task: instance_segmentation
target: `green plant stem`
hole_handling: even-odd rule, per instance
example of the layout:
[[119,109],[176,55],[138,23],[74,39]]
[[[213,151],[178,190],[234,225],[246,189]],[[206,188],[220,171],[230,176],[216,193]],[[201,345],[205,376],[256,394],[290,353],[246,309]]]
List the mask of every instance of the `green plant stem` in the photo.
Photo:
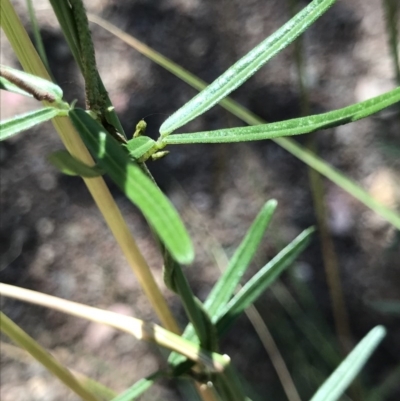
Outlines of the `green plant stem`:
[[98,399],[79,382],[68,369],[63,366],[57,361],[43,348],[16,324],[4,314],[0,311],[0,318],[1,322],[0,327],[1,331],[5,333],[10,339],[28,352],[45,367],[50,372],[66,385],[69,388],[85,401],[98,401]]
[[87,107],[92,110],[98,113],[104,112],[105,108],[105,98],[102,97],[99,89],[99,85],[94,48],[91,37],[85,8],[82,0],[69,0],[71,7],[71,12],[77,28],[78,38],[78,45],[80,49],[80,56],[82,63],[82,71],[85,79]]
[[[101,213],[121,248],[127,260],[155,311],[164,326],[172,332],[179,333],[179,328],[161,292],[156,283],[148,265],[139,250],[124,220],[120,211],[106,185],[101,177],[87,179],[83,179]],[[0,0],[0,7],[1,26],[9,40],[24,70],[45,79],[50,80],[49,75],[32,44],[26,32],[9,0]],[[94,165],[92,158],[71,123],[70,119],[66,117],[57,117],[53,119],[53,123],[65,146],[72,156],[89,165]]]
[[[187,315],[194,328],[202,346],[210,350],[214,350],[216,347],[216,330],[212,323],[210,318],[206,315],[206,311],[202,309],[200,302],[195,297],[183,272],[181,266],[174,262],[174,268],[172,273],[175,290],[179,295]],[[207,318],[208,322],[205,322]]]

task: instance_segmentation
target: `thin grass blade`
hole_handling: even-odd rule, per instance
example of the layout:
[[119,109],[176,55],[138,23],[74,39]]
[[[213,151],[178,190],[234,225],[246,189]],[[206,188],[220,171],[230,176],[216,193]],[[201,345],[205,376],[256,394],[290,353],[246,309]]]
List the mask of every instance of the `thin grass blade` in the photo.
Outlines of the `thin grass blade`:
[[77,26],[73,18],[70,3],[66,0],[49,0],[55,14],[61,27],[63,33],[68,44],[68,46],[72,53],[81,70],[82,70],[81,52],[79,46],[78,33]]
[[35,41],[36,47],[42,61],[50,75],[51,75],[51,70],[50,70],[48,61],[47,57],[39,27],[35,13],[35,12],[32,0],[26,0],[30,20]]
[[169,200],[141,170],[138,166],[131,161],[128,154],[117,141],[108,134],[105,129],[84,111],[79,109],[74,109],[69,113],[73,123],[87,146],[98,162],[99,166],[107,172],[112,179],[132,202],[138,207],[155,230],[164,244],[176,261],[183,264],[190,264],[194,258],[194,251],[192,243],[186,230],[177,212]]
[[146,391],[154,384],[156,380],[165,375],[165,372],[159,371],[147,377],[140,380],[134,384],[122,393],[110,401],[131,401],[142,395]]
[[[254,276],[250,279],[232,299],[222,308],[213,313],[212,320],[216,325],[219,338],[241,313],[259,297],[265,290],[268,286],[272,284],[275,280],[298,256],[306,247],[314,230],[312,227],[303,232],[268,263]],[[183,357],[176,353],[172,353],[169,358],[168,361],[171,366],[177,366],[185,362]],[[183,336],[191,341],[197,341],[193,327],[189,325],[185,330]]]
[[5,333],[10,339],[24,349],[30,354],[52,374],[65,384],[69,388],[85,401],[98,401],[98,399],[79,382],[72,374],[69,370],[62,365],[43,348],[32,338],[26,333],[16,324],[4,314],[0,311],[0,318],[1,322],[0,327],[1,331]]
[[367,301],[367,304],[371,306],[375,310],[385,314],[397,315],[400,316],[400,301],[398,300],[378,300],[374,301]]
[[259,70],[266,62],[291,43],[313,23],[318,18],[326,12],[336,0],[314,0],[307,6],[277,31],[257,46],[241,59],[237,62],[218,78],[202,92],[197,95],[171,116],[161,125],[160,130],[161,137],[165,137],[177,129],[205,112],[241,85]]
[[386,332],[383,326],[376,326],[362,339],[354,349],[338,367],[319,389],[310,401],[336,401],[351,383],[366,363],[368,359],[385,336]]
[[60,115],[66,115],[65,111],[52,107],[48,107],[37,110],[6,120],[0,122],[0,141],[7,139],[21,132],[29,129],[39,124],[52,119],[53,118]]
[[101,169],[96,166],[90,166],[75,158],[66,150],[59,150],[61,151],[54,152],[48,156],[48,161],[64,174],[72,176],[79,176],[89,178],[97,177],[102,175],[105,173]]
[[205,309],[213,316],[226,306],[227,303],[232,296],[248,266],[253,258],[264,234],[271,220],[277,205],[277,200],[269,200],[263,207],[252,224],[243,240],[231,259],[227,268],[221,276],[211,291],[204,305]]
[[315,229],[311,227],[303,232],[268,263],[256,274],[247,282],[218,315],[213,317],[217,322],[217,328],[219,334],[223,333],[246,308],[257,300],[257,299],[265,290],[268,286],[272,284],[275,280],[286,268],[290,266],[293,262],[309,243],[311,236]]
[[193,133],[175,134],[170,135],[161,141],[166,144],[182,144],[205,143],[223,143],[262,140],[310,133],[319,130],[326,129],[356,121],[378,112],[387,107],[400,102],[400,87],[395,89],[377,97],[340,109],[329,112],[311,116],[298,118],[275,123],[265,124],[246,127],[241,127]]

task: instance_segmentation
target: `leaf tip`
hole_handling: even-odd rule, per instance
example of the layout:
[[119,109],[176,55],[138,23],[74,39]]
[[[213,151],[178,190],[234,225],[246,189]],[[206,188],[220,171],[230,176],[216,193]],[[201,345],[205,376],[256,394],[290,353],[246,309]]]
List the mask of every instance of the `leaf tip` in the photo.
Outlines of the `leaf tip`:
[[190,242],[186,249],[186,252],[182,253],[181,255],[177,255],[177,260],[180,264],[187,265],[193,263],[195,256],[194,248],[191,242]]

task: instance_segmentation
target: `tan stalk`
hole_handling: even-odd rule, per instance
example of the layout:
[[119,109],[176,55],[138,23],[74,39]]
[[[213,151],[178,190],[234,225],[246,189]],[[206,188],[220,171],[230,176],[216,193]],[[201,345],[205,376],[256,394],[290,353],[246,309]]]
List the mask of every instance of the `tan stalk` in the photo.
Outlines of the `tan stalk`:
[[177,352],[194,361],[202,365],[209,370],[213,372],[222,372],[230,361],[228,356],[218,354],[204,351],[197,345],[153,323],[145,322],[139,319],[100,309],[37,292],[6,284],[0,283],[0,294],[9,297],[56,310],[91,321],[107,325],[119,330],[129,333],[139,340],[151,342],[168,349]]
[[[109,191],[102,177],[83,179],[87,187],[100,211],[122,250],[152,306],[163,325],[169,330],[175,333],[179,333],[179,328],[161,292],[156,283],[148,265],[138,248],[125,222],[119,209]],[[27,33],[9,0],[1,0],[1,25],[12,46],[17,57],[25,71],[48,80],[52,80],[33,46]],[[89,153],[68,117],[57,117],[53,119],[53,123],[64,145],[71,154],[86,164],[93,165],[93,161]]]
[[[67,368],[79,381],[83,386],[103,400],[111,400],[118,395],[115,391],[108,387],[71,368]],[[2,341],[0,341],[0,348],[3,355],[9,358],[25,364],[30,366],[32,363],[41,363],[33,360],[31,355],[24,349],[10,344]],[[54,357],[50,351],[49,353]]]
[[28,352],[62,382],[69,388],[85,401],[98,401],[98,399],[79,382],[69,370],[62,365],[43,348],[25,332],[9,318],[0,311],[1,331],[3,332],[17,344]]

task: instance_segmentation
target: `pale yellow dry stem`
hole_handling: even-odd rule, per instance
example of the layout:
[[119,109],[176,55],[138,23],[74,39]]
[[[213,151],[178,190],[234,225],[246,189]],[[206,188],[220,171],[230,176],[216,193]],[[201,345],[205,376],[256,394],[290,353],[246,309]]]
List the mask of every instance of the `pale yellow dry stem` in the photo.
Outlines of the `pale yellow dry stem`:
[[82,400],[89,401],[98,401],[98,398],[90,391],[66,368],[62,365],[34,340],[11,320],[1,312],[0,313],[1,326],[0,324],[1,331],[11,338],[14,342],[25,349],[49,371],[80,397]]
[[56,310],[91,321],[107,325],[130,334],[140,340],[145,340],[179,353],[192,360],[199,363],[211,371],[218,372],[222,372],[224,368],[230,361],[228,357],[213,353],[204,352],[199,346],[153,323],[143,321],[139,319],[100,309],[30,290],[2,283],[0,283],[0,295],[9,297],[49,308]]

